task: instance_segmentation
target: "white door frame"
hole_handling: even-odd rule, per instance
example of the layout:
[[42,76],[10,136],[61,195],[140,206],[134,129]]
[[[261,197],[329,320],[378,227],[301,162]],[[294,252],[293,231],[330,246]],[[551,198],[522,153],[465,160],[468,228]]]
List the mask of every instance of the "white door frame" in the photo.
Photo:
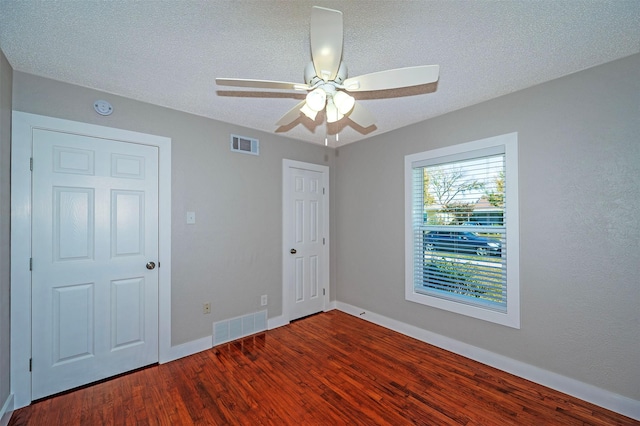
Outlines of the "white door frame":
[[36,128],[147,145],[158,147],[159,151],[159,264],[159,362],[166,362],[172,359],[171,348],[171,138],[164,137],[66,120],[14,111],[12,122],[11,200],[11,384],[15,409],[29,405],[31,401],[31,375],[29,368],[31,353],[31,273],[30,269],[31,245],[31,179],[30,160],[32,156],[32,131]]
[[322,173],[322,184],[325,191],[325,196],[323,204],[323,224],[325,243],[323,247],[322,254],[324,258],[322,275],[324,278],[321,284],[322,288],[326,289],[323,299],[323,311],[329,310],[330,300],[330,256],[329,197],[329,166],[307,163],[293,160],[283,159],[283,230],[282,253],[283,259],[282,284],[282,320],[278,325],[289,324],[290,307],[291,301],[289,295],[289,282],[287,269],[288,265],[287,261],[290,255],[290,242],[292,238],[289,225],[293,219],[292,212],[290,207],[292,199],[290,190],[291,186],[289,169],[294,168],[313,171]]

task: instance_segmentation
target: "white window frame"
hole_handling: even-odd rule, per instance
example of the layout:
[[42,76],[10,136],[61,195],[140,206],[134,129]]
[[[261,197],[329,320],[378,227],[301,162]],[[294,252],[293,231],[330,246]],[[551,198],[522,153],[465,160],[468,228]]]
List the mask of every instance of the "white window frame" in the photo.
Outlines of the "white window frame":
[[[519,329],[520,324],[519,265],[518,163],[517,132],[428,151],[405,156],[405,299],[414,302],[483,320]],[[413,166],[418,163],[428,161],[436,164],[450,162],[453,157],[459,160],[476,158],[478,150],[490,149],[503,146],[505,157],[505,179],[506,183],[505,196],[508,206],[505,212],[507,262],[506,311],[502,312],[416,292],[414,286],[413,195]]]

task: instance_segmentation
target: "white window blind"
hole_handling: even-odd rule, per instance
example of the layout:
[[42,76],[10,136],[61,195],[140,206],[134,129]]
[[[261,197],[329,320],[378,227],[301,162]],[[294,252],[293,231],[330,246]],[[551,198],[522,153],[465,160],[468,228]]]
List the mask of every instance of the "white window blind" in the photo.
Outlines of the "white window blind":
[[506,204],[504,193],[504,153],[453,162],[413,167],[413,198],[414,290],[418,292],[502,311],[506,310],[506,252],[501,249],[506,246],[504,219]]
[[[507,144],[499,138],[407,156],[406,163],[407,208],[410,215],[407,219],[407,299],[514,326],[519,326],[518,288],[517,271],[517,259],[512,262],[511,256],[517,256],[517,247],[510,251],[510,244],[517,244],[517,238],[511,238],[512,227],[508,227],[511,209],[517,214],[517,178],[507,166],[517,168],[517,162],[508,161]],[[513,146],[511,156],[515,151],[515,140]],[[517,226],[517,219],[512,221]]]

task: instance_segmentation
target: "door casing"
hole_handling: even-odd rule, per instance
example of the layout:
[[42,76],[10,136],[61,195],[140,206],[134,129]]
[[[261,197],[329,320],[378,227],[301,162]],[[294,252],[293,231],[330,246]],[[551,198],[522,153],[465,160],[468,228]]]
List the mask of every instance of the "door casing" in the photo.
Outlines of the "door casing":
[[31,353],[31,275],[30,268],[31,246],[31,184],[32,130],[37,128],[109,139],[132,143],[156,146],[159,150],[159,248],[159,307],[159,360],[162,364],[174,358],[171,349],[171,138],[164,137],[21,112],[14,111],[12,120],[11,225],[11,378],[15,409],[31,404],[31,375],[29,368]]
[[282,312],[282,317],[285,324],[289,322],[291,301],[289,294],[289,285],[291,285],[288,272],[292,237],[289,225],[293,219],[290,207],[291,201],[291,193],[289,189],[291,186],[289,169],[294,168],[316,171],[322,173],[322,183],[325,190],[325,198],[323,204],[323,225],[325,242],[322,254],[324,258],[323,267],[323,272],[324,282],[321,283],[321,287],[325,289],[323,304],[323,310],[326,311],[330,309],[330,257],[329,197],[329,167],[315,164],[285,159],[283,159],[283,167],[282,171],[283,181],[283,207],[282,211],[283,223],[283,242],[282,251],[283,261]]

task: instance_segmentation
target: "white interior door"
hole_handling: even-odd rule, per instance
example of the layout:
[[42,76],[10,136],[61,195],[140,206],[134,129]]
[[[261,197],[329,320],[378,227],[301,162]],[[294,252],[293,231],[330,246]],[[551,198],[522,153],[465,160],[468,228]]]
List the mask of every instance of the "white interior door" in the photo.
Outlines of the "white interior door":
[[32,292],[32,399],[36,399],[153,363],[158,361],[158,270],[156,265],[158,261],[158,147],[46,130],[33,129]]
[[324,310],[328,287],[328,237],[327,214],[326,186],[328,170],[318,170],[312,165],[295,164],[285,167],[285,202],[284,239],[285,295],[284,299],[288,313],[288,320],[292,320]]

